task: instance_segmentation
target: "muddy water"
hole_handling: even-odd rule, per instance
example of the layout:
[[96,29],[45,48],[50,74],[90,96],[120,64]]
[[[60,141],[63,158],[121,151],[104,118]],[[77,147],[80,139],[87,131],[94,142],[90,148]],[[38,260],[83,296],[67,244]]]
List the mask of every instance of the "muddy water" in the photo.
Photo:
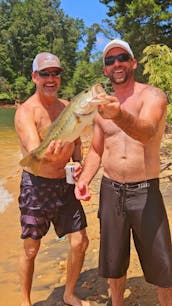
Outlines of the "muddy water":
[[0,108],[0,213],[3,213],[7,208],[10,203],[13,199],[13,195],[9,193],[5,186],[11,178],[15,178],[16,177],[19,170],[19,160],[21,156],[20,150],[16,133],[14,127],[14,123],[13,123],[15,111],[16,110],[12,108],[5,109],[7,108]]
[[5,128],[1,128],[0,133],[0,179],[2,180],[6,179],[10,176],[15,175],[18,167],[18,163],[20,156],[20,151],[16,134],[13,128],[7,127]]

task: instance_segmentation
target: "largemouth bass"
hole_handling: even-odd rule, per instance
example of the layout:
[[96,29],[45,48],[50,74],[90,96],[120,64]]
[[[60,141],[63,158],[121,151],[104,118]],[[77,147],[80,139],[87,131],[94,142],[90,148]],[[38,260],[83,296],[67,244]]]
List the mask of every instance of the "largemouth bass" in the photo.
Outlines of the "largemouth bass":
[[101,84],[96,84],[87,89],[83,91],[72,99],[71,101],[64,109],[58,117],[52,124],[49,129],[44,139],[39,146],[28,154],[20,161],[20,165],[23,167],[27,166],[30,167],[35,175],[38,175],[39,171],[39,165],[41,161],[44,157],[46,149],[52,140],[62,140],[63,143],[68,142],[72,142],[82,135],[85,128],[91,125],[95,116],[97,109],[98,104],[110,102],[103,98],[95,98],[97,95],[102,94],[107,95]]

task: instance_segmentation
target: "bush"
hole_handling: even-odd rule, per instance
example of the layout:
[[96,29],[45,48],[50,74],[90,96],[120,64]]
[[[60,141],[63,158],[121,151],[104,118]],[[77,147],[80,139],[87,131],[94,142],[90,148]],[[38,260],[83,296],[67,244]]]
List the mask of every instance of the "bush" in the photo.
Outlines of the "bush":
[[172,125],[172,104],[168,104],[167,109],[167,119],[166,117],[167,124]]
[[10,104],[8,103],[12,104],[12,102],[13,104],[12,99],[8,93],[4,92],[0,93],[0,103],[3,104],[8,104],[6,103]]

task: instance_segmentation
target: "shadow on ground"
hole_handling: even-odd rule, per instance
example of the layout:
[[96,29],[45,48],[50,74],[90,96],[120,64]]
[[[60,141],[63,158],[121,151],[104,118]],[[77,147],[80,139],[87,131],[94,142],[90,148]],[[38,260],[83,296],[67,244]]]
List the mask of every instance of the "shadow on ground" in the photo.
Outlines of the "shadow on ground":
[[[102,279],[97,273],[97,269],[91,269],[91,270],[81,273],[79,280],[78,280],[75,292],[81,298],[90,301],[91,306],[95,306],[97,305],[101,306],[106,305],[110,306],[112,302],[108,302],[108,285],[105,279]],[[124,305],[129,306],[129,305],[134,306],[155,306],[159,305],[157,300],[155,287],[145,282],[144,277],[134,277],[128,279],[126,284],[125,299]],[[54,289],[53,291],[47,299],[47,300],[37,302],[32,306],[61,306],[65,305],[63,302],[63,298],[64,286],[61,286]]]

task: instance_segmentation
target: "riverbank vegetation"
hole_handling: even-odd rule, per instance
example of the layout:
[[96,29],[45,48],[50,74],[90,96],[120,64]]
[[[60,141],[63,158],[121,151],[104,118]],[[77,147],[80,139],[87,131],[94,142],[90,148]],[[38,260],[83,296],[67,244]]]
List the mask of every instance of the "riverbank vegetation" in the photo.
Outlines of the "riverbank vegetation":
[[58,55],[64,68],[64,72],[62,75],[62,86],[59,95],[67,99],[71,99],[75,95],[85,88],[94,83],[100,82],[105,83],[108,88],[107,80],[102,74],[102,52],[95,52],[96,41],[97,37],[100,33],[109,40],[115,37],[120,37],[128,41],[131,45],[139,64],[136,74],[137,81],[147,82],[163,89],[167,94],[169,98],[169,102],[172,103],[172,33],[171,29],[172,17],[172,10],[171,1],[167,1],[143,0],[138,2],[134,0],[120,1],[100,0],[101,3],[108,7],[107,19],[100,24],[95,23],[87,27],[82,19],[78,18],[72,18],[63,11],[60,0],[8,0],[6,1],[0,1],[0,9],[1,13],[0,24],[0,99],[1,103],[9,103],[13,104],[22,102],[30,96],[34,90],[34,85],[31,81],[31,73],[32,61],[36,54],[42,51],[49,51]]

